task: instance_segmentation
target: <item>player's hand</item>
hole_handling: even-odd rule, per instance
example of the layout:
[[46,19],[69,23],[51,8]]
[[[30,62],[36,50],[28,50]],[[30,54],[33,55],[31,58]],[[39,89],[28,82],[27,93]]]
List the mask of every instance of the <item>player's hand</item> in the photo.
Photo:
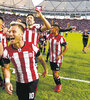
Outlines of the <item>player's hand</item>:
[[69,28],[70,24],[71,23],[67,23],[67,28]]
[[46,77],[48,73],[48,70],[44,71],[46,72],[43,72],[41,76]]
[[8,94],[11,95],[12,95],[13,87],[11,83],[6,83],[6,87],[5,88]]
[[76,29],[75,25],[74,27],[73,25],[72,29]]
[[42,16],[42,13],[37,9],[34,10],[37,12],[37,15],[35,16],[40,17]]
[[57,56],[56,60],[59,60],[61,57],[62,56]]

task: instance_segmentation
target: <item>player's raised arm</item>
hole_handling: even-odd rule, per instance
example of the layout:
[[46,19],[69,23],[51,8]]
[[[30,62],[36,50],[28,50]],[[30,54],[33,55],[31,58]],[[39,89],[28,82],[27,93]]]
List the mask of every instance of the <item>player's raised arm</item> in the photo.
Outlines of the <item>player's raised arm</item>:
[[41,31],[48,29],[52,28],[51,27],[50,23],[48,21],[42,14],[39,10],[35,9],[35,10],[37,13],[37,17],[41,18],[45,25],[41,27]]

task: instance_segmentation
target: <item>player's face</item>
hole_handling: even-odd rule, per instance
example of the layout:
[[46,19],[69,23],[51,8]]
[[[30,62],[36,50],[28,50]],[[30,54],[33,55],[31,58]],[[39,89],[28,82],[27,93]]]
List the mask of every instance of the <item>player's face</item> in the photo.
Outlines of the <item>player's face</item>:
[[89,30],[85,29],[85,32],[88,33],[88,31]]
[[29,26],[34,24],[34,17],[30,15],[30,17],[29,15],[26,19],[27,26],[28,24]]
[[11,26],[9,30],[9,34],[10,44],[15,44],[20,43],[21,39],[22,41],[23,33],[22,31],[18,26],[14,25],[16,26]]
[[51,32],[53,35],[54,36],[58,35],[57,34],[57,27],[53,26],[52,25]]
[[4,26],[4,22],[0,19],[0,30],[1,32]]

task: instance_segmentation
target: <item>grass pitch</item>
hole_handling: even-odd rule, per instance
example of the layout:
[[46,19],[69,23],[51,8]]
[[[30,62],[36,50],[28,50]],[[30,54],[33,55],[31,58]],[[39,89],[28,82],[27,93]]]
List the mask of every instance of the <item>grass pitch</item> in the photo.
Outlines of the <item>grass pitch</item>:
[[[69,33],[67,37],[65,37],[68,45],[68,49],[63,58],[63,63],[60,70],[60,76],[71,78],[83,80],[90,81],[90,49],[88,50],[86,54],[82,52],[83,45],[82,42],[82,34],[80,33]],[[35,100],[90,100],[90,83],[79,82],[77,81],[61,79],[62,83],[62,89],[60,93],[57,93],[53,91],[55,84],[52,76],[48,76],[44,78],[43,79],[40,75],[39,81],[38,88]],[[14,89],[13,95],[8,95],[5,91],[0,88],[0,100],[18,100],[15,91],[15,85],[16,87],[15,80],[15,75],[13,74],[11,74],[11,81],[13,85]],[[43,71],[43,69],[39,62],[38,64],[38,68],[40,73],[44,72]],[[53,75],[52,74],[52,72],[50,68],[49,61],[47,64],[49,74]],[[46,58],[46,55],[42,56],[45,58]],[[90,40],[89,38],[89,42],[90,44]],[[48,48],[47,49],[48,51]],[[11,66],[12,68],[12,65]],[[12,73],[12,70],[11,71]]]

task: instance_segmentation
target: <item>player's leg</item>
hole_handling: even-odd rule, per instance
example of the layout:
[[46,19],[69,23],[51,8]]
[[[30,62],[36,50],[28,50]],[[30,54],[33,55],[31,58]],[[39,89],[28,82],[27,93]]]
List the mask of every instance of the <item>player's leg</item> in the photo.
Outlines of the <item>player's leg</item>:
[[48,48],[47,57],[46,55],[46,60],[44,61],[48,62],[49,54],[49,50]]
[[45,40],[43,46],[44,44],[44,48],[43,55],[45,55],[46,47],[46,42]]
[[40,45],[39,48],[41,53],[42,53],[43,43],[43,41],[40,41]]
[[88,46],[85,50],[86,52],[90,47],[90,42]]
[[53,73],[53,78],[54,80],[56,85],[54,89],[55,92],[60,92],[60,91],[62,87],[62,86],[59,74],[58,75],[60,68],[61,64],[57,63],[50,62],[51,69]]
[[83,50],[81,50],[85,53],[86,53],[85,50],[85,48],[87,44],[87,40],[85,39],[83,39]]

